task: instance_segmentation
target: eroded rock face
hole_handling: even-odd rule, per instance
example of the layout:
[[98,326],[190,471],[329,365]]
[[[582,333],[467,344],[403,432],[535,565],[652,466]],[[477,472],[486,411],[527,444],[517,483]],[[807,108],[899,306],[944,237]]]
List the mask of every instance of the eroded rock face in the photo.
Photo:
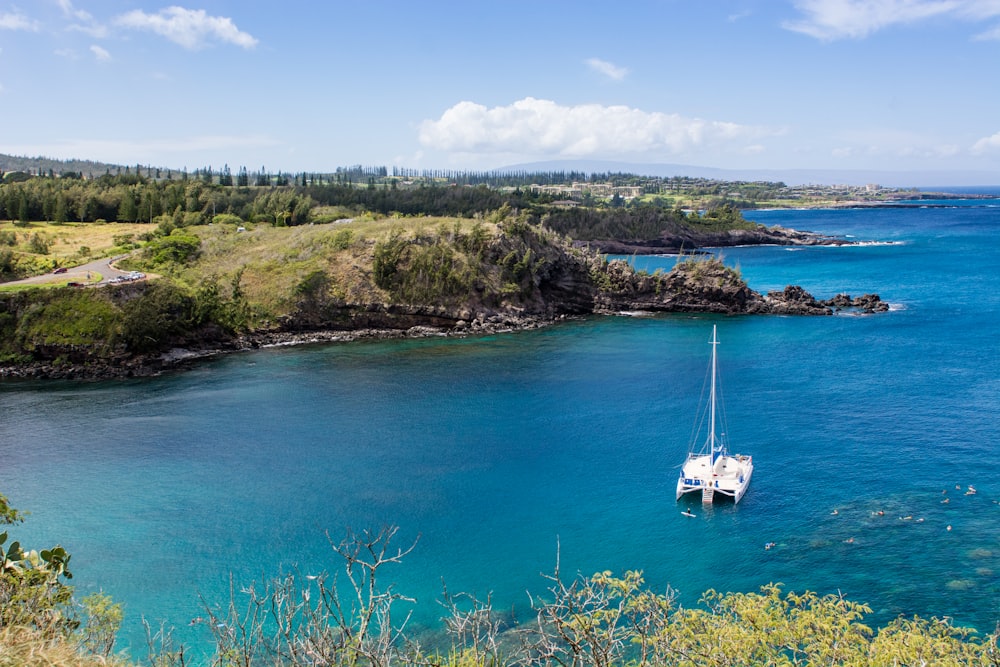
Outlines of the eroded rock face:
[[628,311],[666,312],[700,312],[726,314],[832,315],[836,310],[856,309],[865,313],[889,310],[875,293],[854,298],[843,293],[822,302],[797,285],[763,295],[751,289],[736,272],[714,257],[696,257],[680,262],[668,273],[656,274],[637,273],[626,260],[605,261],[595,256],[573,257],[567,254],[556,261],[549,261],[536,277],[536,288],[530,297],[516,303],[498,304],[488,307],[471,302],[457,307],[421,305],[351,304],[340,302],[321,313],[312,312],[308,318],[290,318],[282,322],[282,329],[291,332],[328,329],[344,330],[385,329],[405,330],[422,326],[467,333],[498,328],[521,328],[567,316]]
[[853,298],[849,294],[841,293],[830,299],[824,300],[819,302],[820,304],[837,310],[855,310],[867,314],[879,312],[887,312],[890,308],[889,304],[881,300],[878,294],[867,294]]
[[863,313],[886,312],[890,306],[876,294],[867,294],[853,298],[845,293],[826,300],[819,300],[800,286],[791,286],[762,295],[748,287],[735,270],[727,267],[715,258],[694,258],[680,263],[667,274],[653,275],[636,274],[628,263],[622,260],[610,261],[603,276],[598,276],[597,282],[602,287],[595,298],[595,312],[645,311],[658,312],[702,312],[738,314],[829,315],[842,310],[853,310]]
[[654,276],[635,274],[626,262],[619,260],[608,263],[607,278],[595,300],[595,312],[645,311],[658,312],[702,312],[732,314],[782,314],[827,315],[833,312],[800,287],[791,286],[780,292],[774,292],[764,296],[749,288],[736,271],[714,258],[695,258],[680,263],[668,273]]
[[853,299],[851,303],[852,307],[857,308],[867,313],[884,312],[888,311],[890,308],[889,304],[881,300],[878,294],[873,293],[860,296]]
[[799,286],[788,286],[784,290],[768,292],[764,299],[769,308],[763,312],[799,315],[830,315],[833,311],[819,302],[809,293]]

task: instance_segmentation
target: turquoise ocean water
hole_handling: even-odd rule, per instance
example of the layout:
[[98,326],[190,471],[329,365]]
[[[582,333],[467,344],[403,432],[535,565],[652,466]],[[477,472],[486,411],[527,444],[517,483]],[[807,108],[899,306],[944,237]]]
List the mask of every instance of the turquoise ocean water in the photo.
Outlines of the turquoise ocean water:
[[[875,292],[894,305],[889,314],[819,318],[680,316],[590,318],[533,331],[481,338],[375,342],[273,349],[221,358],[161,378],[93,383],[0,382],[0,491],[32,515],[14,534],[32,547],[60,542],[71,551],[79,593],[102,590],[125,604],[124,644],[142,650],[141,618],[176,626],[178,637],[197,646],[209,636],[188,620],[203,614],[202,601],[225,602],[231,575],[238,586],[295,569],[304,574],[339,569],[326,537],[339,541],[346,530],[399,525],[399,546],[419,541],[404,563],[385,572],[398,591],[417,599],[411,632],[437,626],[442,588],[475,592],[527,619],[528,592],[542,593],[559,553],[563,573],[642,569],[651,587],[677,589],[680,603],[694,605],[704,590],[751,591],[768,582],[846,596],[873,606],[875,624],[902,614],[938,615],[991,632],[1000,616],[1000,348],[1000,208],[980,202],[951,208],[752,212],[752,220],[881,242],[853,248],[729,248],[722,254],[758,292],[798,283],[818,297]],[[720,367],[730,442],[755,458],[754,483],[739,506],[674,502],[675,480],[694,422],[709,356],[711,324],[718,324]],[[639,267],[670,269],[675,258],[638,257]]]

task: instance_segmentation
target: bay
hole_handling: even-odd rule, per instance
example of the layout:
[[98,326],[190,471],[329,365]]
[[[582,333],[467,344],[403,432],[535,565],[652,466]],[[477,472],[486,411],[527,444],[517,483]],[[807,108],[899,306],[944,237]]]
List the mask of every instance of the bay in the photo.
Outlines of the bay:
[[[475,592],[524,619],[530,615],[528,593],[543,593],[558,556],[563,574],[642,569],[651,587],[676,589],[680,604],[695,605],[704,590],[751,591],[772,581],[871,604],[875,623],[903,614],[938,615],[991,632],[1000,616],[999,352],[995,337],[1000,321],[1000,210],[981,201],[957,207],[749,212],[749,219],[878,242],[848,247],[726,249],[719,253],[759,292],[797,283],[818,297],[876,292],[894,306],[888,314],[821,317],[708,316],[594,317],[531,331],[480,338],[389,341],[271,349],[214,359],[185,372],[150,379],[85,383],[7,381],[0,384],[0,491],[32,515],[15,536],[33,547],[62,543],[71,553],[78,593],[102,590],[125,604],[124,646],[142,652],[141,618],[175,627],[179,639],[204,648],[207,630],[187,624],[209,604],[226,602],[231,578],[237,588],[293,570],[305,574],[341,568],[329,547],[348,531],[399,525],[398,545],[417,547],[385,580],[416,600],[411,632],[437,628],[442,588]],[[755,456],[755,478],[741,504],[709,507],[674,501],[675,474],[687,450],[708,359],[711,325],[719,325],[722,389],[731,444]],[[635,257],[638,268],[669,270],[677,258]]]

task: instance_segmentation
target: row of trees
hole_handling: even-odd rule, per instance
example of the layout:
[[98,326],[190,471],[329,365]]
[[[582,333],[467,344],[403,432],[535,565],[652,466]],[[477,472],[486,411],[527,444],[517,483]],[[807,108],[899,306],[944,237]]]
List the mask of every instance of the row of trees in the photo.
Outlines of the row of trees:
[[[0,185],[0,217],[25,223],[33,221],[76,222],[154,222],[162,216],[169,216],[175,226],[206,223],[222,212],[249,221],[291,226],[317,220],[311,213],[319,206],[337,207],[356,212],[368,211],[384,215],[392,214],[473,217],[507,206],[516,210],[542,212],[554,197],[522,189],[502,190],[485,185],[463,186],[424,184],[414,187],[398,187],[395,180],[385,185],[354,186],[349,182],[263,187],[230,187],[197,179],[167,182],[133,175],[103,176],[95,180],[36,178]],[[656,233],[664,228],[664,222],[684,223],[686,215],[669,206],[635,200],[627,203],[618,198],[606,205],[611,209],[627,209],[635,213],[627,216],[615,213],[610,220],[602,205],[589,207],[582,213],[553,213],[553,219],[593,220],[590,232],[577,234],[564,225],[558,229],[577,238],[655,238],[633,225],[630,233],[621,232],[621,223],[614,220],[656,217],[660,218],[650,229]],[[718,218],[718,210],[727,212],[723,222],[743,223],[737,211],[720,199],[719,206],[708,214]],[[237,176],[238,180],[250,177],[243,171]]]
[[76,222],[155,222],[161,216],[179,216],[182,224],[207,223],[218,214],[227,213],[247,221],[294,225],[307,222],[311,211],[318,206],[334,206],[356,211],[371,211],[381,214],[471,216],[507,205],[522,208],[546,202],[550,199],[525,191],[503,192],[483,186],[473,188],[429,185],[412,188],[400,188],[395,185],[356,187],[348,182],[264,187],[230,187],[197,179],[182,181],[166,181],[126,175],[101,177],[93,180],[37,178],[0,185],[0,217],[25,223],[33,221]]
[[9,219],[23,223],[35,221],[70,222],[154,222],[162,216],[178,217],[182,224],[208,223],[217,214],[230,213],[244,220],[266,221],[276,224],[300,224],[306,222],[308,212],[316,204],[299,190],[289,187],[248,188],[225,187],[197,180],[179,181],[159,181],[136,177],[105,176],[91,181],[39,178],[0,186],[0,219]]
[[142,178],[150,180],[199,180],[206,183],[233,187],[308,186],[331,184],[359,185],[419,181],[471,186],[484,185],[493,188],[526,188],[532,185],[569,185],[573,183],[608,183],[614,186],[640,186],[646,194],[676,193],[681,192],[699,196],[712,195],[741,198],[748,203],[779,197],[787,188],[783,182],[761,181],[728,181],[699,177],[675,176],[663,177],[616,171],[555,170],[544,171],[519,169],[481,170],[451,170],[357,165],[338,167],[333,172],[272,172],[263,167],[253,171],[242,165],[233,171],[227,163],[222,168],[202,167],[192,171],[163,168],[139,164],[130,166],[110,165],[89,161],[61,161],[44,158],[31,158],[0,155],[0,181],[7,182],[33,177],[94,179],[103,176]]

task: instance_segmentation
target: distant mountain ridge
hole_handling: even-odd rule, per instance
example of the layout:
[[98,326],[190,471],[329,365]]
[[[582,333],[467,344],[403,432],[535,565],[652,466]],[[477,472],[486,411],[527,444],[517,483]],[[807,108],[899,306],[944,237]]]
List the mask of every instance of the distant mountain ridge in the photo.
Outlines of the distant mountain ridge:
[[[34,157],[0,154],[0,172],[22,172],[34,174],[38,172],[47,173],[51,170],[55,174],[70,171],[88,175],[99,176],[109,171],[115,172],[120,166],[91,160],[79,159],[63,160],[38,156]],[[124,170],[124,164],[120,167]]]
[[574,171],[589,173],[627,173],[665,178],[679,176],[727,181],[756,181],[783,182],[787,185],[845,185],[860,186],[870,184],[903,188],[922,188],[974,186],[1000,186],[1000,171],[974,170],[949,171],[945,170],[886,171],[874,170],[794,169],[730,169],[666,163],[638,163],[596,160],[554,160],[510,165],[500,168],[499,171],[555,172]]
[[[669,163],[639,163],[604,160],[552,160],[502,166],[494,170],[500,172],[540,172],[627,173],[641,176],[666,177],[684,176],[722,181],[755,181],[782,182],[789,186],[806,185],[841,185],[858,186],[876,184],[888,187],[932,189],[936,188],[985,186],[1000,187],[1000,171],[978,170],[925,170],[903,171],[816,169],[731,169]],[[50,169],[55,174],[68,171],[95,176],[120,170],[133,169],[137,165],[121,165],[83,159],[60,160],[56,158],[17,156],[0,153],[0,172],[48,173]],[[141,165],[142,169],[158,169],[181,172],[176,167]]]

